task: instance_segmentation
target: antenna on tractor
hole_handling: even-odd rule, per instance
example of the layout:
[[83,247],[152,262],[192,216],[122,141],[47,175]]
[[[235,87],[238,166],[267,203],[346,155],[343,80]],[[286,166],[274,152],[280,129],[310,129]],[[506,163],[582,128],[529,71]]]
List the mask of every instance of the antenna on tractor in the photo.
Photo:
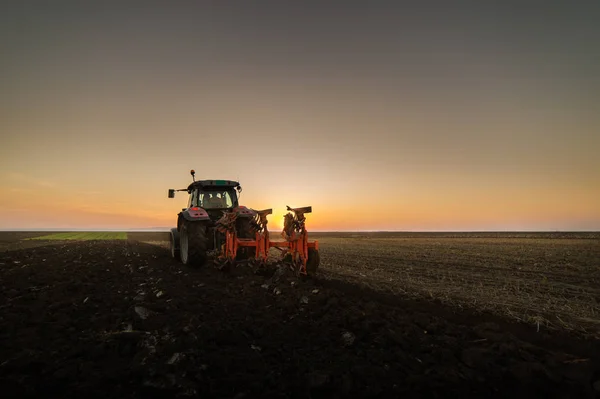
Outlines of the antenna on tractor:
[[190,173],[192,177],[194,182],[195,182],[195,171],[192,169],[190,172]]

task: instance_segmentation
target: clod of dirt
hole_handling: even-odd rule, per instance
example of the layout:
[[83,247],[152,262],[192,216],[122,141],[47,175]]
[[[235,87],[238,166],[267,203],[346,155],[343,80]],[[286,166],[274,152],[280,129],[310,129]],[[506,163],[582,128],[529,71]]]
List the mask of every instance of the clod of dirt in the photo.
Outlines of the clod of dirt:
[[350,346],[354,343],[355,339],[355,335],[352,333],[348,331],[347,331],[342,334],[342,339],[344,346]]
[[134,309],[135,311],[142,320],[146,319],[150,316],[151,312],[147,309],[143,307],[137,306]]
[[470,368],[485,367],[489,366],[489,351],[479,348],[468,348],[463,351],[461,357],[462,362]]
[[279,265],[276,269],[273,275],[267,282],[269,284],[275,284],[279,282],[285,274],[286,275],[289,271],[289,267],[288,267],[284,265]]
[[319,291],[318,289],[314,289],[313,291],[312,289],[312,294],[316,294],[320,292]]
[[171,357],[167,362],[167,364],[173,365],[180,361],[181,357],[182,359],[182,354],[180,353],[174,353]]
[[308,384],[311,389],[317,389],[322,387],[328,383],[330,379],[328,375],[324,373],[318,372],[314,372],[308,375]]
[[495,323],[484,323],[474,326],[473,330],[476,334],[482,338],[493,340],[501,340],[504,333],[501,331],[499,326]]
[[269,289],[269,284],[263,284],[262,283],[261,288],[265,289]]
[[156,293],[156,297],[159,298],[163,296],[164,294],[164,292],[163,291],[159,291]]
[[304,296],[303,295],[300,299],[300,303],[304,304],[308,304],[309,300],[308,301],[308,297]]
[[260,347],[255,345],[251,345],[251,350],[252,348],[254,350],[259,352],[263,349]]
[[170,394],[174,394],[175,388],[173,383],[170,378],[160,378],[156,376],[151,379],[145,380],[142,386],[147,394],[157,395],[161,394],[165,395]]
[[279,288],[275,288],[273,291],[274,294],[276,295],[280,295],[282,292]]
[[141,292],[132,299],[137,302],[141,302],[145,300],[145,292]]

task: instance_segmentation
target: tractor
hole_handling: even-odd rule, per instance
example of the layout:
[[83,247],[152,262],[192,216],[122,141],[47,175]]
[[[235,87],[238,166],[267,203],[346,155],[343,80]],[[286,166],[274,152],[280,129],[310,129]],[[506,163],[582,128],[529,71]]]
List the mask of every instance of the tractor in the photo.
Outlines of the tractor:
[[294,208],[287,207],[289,213],[284,217],[283,241],[271,241],[267,225],[267,216],[273,213],[271,209],[258,211],[239,205],[238,196],[242,189],[238,181],[226,180],[195,180],[195,170],[190,170],[193,181],[186,189],[168,189],[168,198],[174,198],[176,191],[186,191],[189,196],[187,207],[182,209],[177,218],[177,227],[170,230],[170,248],[172,257],[179,260],[186,265],[201,266],[207,263],[210,254],[214,255],[214,262],[222,269],[229,269],[233,266],[245,263],[250,264],[258,270],[266,267],[270,259],[270,248],[278,249],[282,255],[278,262],[287,263],[296,273],[304,275],[315,275],[320,262],[318,241],[309,242],[305,224],[305,214],[312,212],[312,207]]

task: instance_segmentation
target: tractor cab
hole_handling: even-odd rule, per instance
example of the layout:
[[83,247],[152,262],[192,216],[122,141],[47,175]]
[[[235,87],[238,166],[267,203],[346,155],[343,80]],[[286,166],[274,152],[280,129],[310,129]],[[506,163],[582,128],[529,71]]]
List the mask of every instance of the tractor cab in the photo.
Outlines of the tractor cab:
[[169,189],[168,194],[169,198],[174,198],[176,191],[186,191],[189,195],[187,207],[181,211],[188,212],[198,212],[201,207],[208,215],[213,222],[222,216],[223,211],[231,210],[239,206],[238,195],[242,189],[238,181],[226,180],[195,180],[195,172],[193,169],[190,173],[194,181],[185,189]]
[[223,210],[228,209],[232,209],[238,206],[238,202],[236,190],[233,188],[224,188],[221,186],[208,186],[191,187],[188,190],[189,194],[188,207],[193,207],[195,206],[203,208],[206,210],[213,209],[218,209]]

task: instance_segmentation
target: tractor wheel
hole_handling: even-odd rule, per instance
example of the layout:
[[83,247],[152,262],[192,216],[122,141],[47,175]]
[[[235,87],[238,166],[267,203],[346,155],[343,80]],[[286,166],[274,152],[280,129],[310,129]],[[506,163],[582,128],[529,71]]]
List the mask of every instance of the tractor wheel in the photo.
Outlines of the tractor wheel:
[[172,259],[173,258],[177,260],[180,260],[180,237],[179,232],[174,227],[170,232],[170,247]]
[[315,275],[320,264],[320,256],[319,251],[314,248],[309,248],[308,251],[308,258],[306,266],[306,271],[308,276],[313,276]]
[[[252,227],[250,218],[238,218],[236,221],[236,230],[238,238],[250,238],[254,239],[256,235],[256,230]],[[236,260],[244,260],[252,258],[255,256],[256,251],[254,247],[240,247],[237,252]]]
[[207,258],[207,236],[206,232],[207,228],[206,224],[202,222],[184,222],[181,227],[180,244],[180,257],[183,264],[195,266],[203,266]]

